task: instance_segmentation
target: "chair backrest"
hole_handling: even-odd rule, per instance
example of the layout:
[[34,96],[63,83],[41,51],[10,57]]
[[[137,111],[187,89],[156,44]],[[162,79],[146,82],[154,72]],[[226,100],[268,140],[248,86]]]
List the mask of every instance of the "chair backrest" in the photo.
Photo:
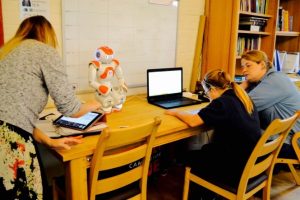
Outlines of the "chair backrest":
[[300,138],[300,132],[298,132],[294,134],[292,140],[292,145],[294,149],[299,162],[300,162],[300,149],[298,141]]
[[[100,136],[94,153],[92,158],[89,179],[89,199],[94,200],[96,195],[112,191],[123,187],[139,180],[140,180],[140,199],[146,199],[146,193],[148,172],[151,156],[152,148],[156,133],[161,121],[157,116],[153,121],[138,125],[134,127],[120,128],[112,130],[109,128],[104,129]],[[136,167],[120,174],[114,175],[107,178],[98,178],[102,171],[109,170],[128,165],[137,161],[139,163]]]
[[[270,189],[271,185],[272,175],[273,169],[279,152],[283,144],[285,139],[299,116],[300,112],[296,112],[292,117],[282,120],[276,119],[270,124],[262,135],[249,158],[247,163],[245,167],[240,181],[238,189],[237,199],[246,199],[250,197],[260,189],[265,188],[264,195],[269,196]],[[247,188],[251,178],[258,177],[267,176],[264,181],[260,182],[258,186],[256,184],[256,189],[251,191],[252,192],[247,193]],[[269,138],[273,136],[277,136],[274,140]]]
[[294,148],[295,156],[297,157],[290,157],[284,158],[286,157],[280,157],[278,156],[276,163],[287,164],[294,178],[297,185],[299,186],[300,184],[300,177],[294,165],[299,165],[300,163],[300,147],[298,143],[300,138],[300,132],[297,132],[292,136],[291,143],[293,150]]

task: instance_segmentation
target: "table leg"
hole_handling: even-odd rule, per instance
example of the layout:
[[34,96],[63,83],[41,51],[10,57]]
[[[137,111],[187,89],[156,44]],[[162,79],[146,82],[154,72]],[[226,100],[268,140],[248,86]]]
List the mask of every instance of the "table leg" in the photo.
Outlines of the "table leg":
[[66,165],[66,195],[68,200],[87,200],[88,198],[87,183],[87,172],[86,159],[87,158],[84,157],[76,159],[69,161]]

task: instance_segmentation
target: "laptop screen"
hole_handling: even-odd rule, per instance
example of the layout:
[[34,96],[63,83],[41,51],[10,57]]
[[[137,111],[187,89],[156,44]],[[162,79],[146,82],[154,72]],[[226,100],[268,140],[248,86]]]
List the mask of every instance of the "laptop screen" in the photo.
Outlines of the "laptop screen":
[[180,67],[176,68],[168,68],[148,69],[147,72],[147,87],[148,97],[162,96],[172,94],[181,94],[182,92],[182,69],[183,68]]

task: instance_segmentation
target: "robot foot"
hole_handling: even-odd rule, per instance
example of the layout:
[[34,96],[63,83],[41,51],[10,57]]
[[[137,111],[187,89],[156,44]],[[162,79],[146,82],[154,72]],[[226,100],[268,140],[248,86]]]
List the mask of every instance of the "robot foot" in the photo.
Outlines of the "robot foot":
[[112,112],[113,111],[112,107],[108,107],[110,108],[101,108],[101,111],[106,114],[108,114]]
[[112,110],[113,112],[116,111],[120,111],[121,110],[123,105],[121,104],[113,106]]

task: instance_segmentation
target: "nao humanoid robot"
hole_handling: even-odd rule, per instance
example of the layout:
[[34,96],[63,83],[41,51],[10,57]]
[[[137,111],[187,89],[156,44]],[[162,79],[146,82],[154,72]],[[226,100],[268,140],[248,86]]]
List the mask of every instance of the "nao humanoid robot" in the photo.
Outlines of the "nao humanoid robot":
[[101,46],[96,50],[95,55],[95,59],[89,63],[89,82],[92,87],[96,89],[96,98],[101,104],[101,108],[103,112],[108,113],[121,110],[122,106],[126,99],[126,94],[128,89],[125,83],[122,70],[119,65],[119,61],[114,58],[114,53],[112,49],[106,46]]

